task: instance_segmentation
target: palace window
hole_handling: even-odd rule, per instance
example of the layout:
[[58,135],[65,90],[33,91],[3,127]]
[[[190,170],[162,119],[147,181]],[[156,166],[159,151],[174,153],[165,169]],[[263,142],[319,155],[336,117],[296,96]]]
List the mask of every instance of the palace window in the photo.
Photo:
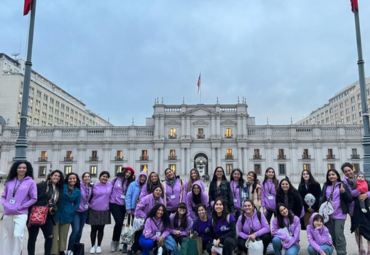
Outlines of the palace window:
[[98,166],[96,165],[91,165],[90,168],[90,175],[96,177],[97,175]]
[[225,138],[232,138],[233,137],[232,133],[232,129],[230,128],[226,128],[225,131]]

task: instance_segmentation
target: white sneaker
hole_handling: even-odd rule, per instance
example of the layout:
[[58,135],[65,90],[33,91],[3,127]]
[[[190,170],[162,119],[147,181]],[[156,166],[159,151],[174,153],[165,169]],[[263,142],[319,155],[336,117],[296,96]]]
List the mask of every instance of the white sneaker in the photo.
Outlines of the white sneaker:
[[73,251],[72,250],[68,250],[67,253],[67,255],[73,255]]
[[92,248],[91,246],[90,253],[91,254],[95,254],[96,253],[96,249],[94,245]]
[[101,248],[102,247],[98,246],[96,248],[96,253],[99,254],[101,253]]
[[116,250],[116,246],[118,242],[112,241],[111,242],[109,251],[111,252],[115,252]]

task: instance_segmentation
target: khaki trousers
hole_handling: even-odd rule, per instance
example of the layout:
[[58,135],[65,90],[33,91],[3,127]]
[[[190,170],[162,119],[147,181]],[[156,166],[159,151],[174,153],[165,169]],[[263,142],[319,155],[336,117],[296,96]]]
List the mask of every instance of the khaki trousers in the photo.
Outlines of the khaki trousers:
[[53,228],[53,240],[52,245],[51,254],[59,254],[60,251],[64,251],[66,250],[67,242],[67,238],[69,230],[70,224],[71,223],[65,224],[60,224],[60,219]]

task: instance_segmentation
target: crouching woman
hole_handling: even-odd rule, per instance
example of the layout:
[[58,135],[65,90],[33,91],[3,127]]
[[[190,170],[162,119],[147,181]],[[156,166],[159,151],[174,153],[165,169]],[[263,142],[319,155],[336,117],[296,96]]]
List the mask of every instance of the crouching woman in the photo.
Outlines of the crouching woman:
[[149,255],[151,250],[155,247],[165,247],[165,239],[170,235],[170,231],[171,225],[169,216],[167,211],[164,205],[159,203],[160,204],[155,204],[155,206],[150,210],[146,219],[143,234],[140,238],[139,243],[143,249],[142,254],[145,255]]
[[244,251],[248,255],[248,250],[245,244],[247,240],[254,241],[260,239],[263,243],[263,254],[266,254],[267,247],[271,240],[270,228],[266,218],[260,211],[256,209],[254,204],[252,200],[247,199],[243,203],[243,212],[242,216],[238,218],[237,225],[238,234],[237,245],[240,251]]

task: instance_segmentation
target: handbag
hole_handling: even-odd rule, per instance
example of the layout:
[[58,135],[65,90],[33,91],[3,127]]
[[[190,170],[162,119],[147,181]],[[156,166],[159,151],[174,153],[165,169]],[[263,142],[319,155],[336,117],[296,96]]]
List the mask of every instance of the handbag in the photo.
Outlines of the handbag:
[[134,232],[135,232],[131,226],[126,224],[122,229],[121,236],[121,243],[129,245],[132,245],[134,241]]
[[73,255],[84,255],[84,243],[75,243],[73,246]]
[[254,241],[252,241],[248,239],[245,245],[248,250],[248,255],[263,255],[263,248],[264,248],[262,240],[257,239]]
[[144,224],[145,220],[144,218],[135,218],[133,224],[133,228],[134,232],[135,232],[144,228]]
[[197,241],[193,239],[189,238],[184,238],[182,241],[180,252],[180,255],[198,254],[197,245]]
[[30,212],[28,227],[30,228],[32,226],[40,226],[44,225],[47,219],[49,208],[48,206],[33,206]]

